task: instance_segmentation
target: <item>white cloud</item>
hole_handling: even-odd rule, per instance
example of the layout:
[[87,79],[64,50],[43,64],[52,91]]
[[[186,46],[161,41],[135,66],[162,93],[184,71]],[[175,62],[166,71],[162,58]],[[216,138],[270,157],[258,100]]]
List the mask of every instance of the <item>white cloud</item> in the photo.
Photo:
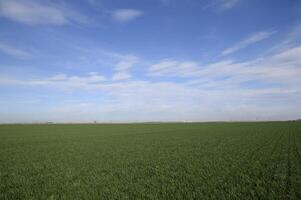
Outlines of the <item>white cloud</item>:
[[222,55],[227,55],[235,52],[239,50],[247,47],[253,44],[261,41],[265,39],[267,39],[272,36],[272,35],[276,33],[276,31],[262,31],[253,34],[247,38],[239,42],[233,46],[224,50],[222,53]]
[[101,1],[99,0],[88,0],[88,2],[91,6],[96,7],[98,7],[100,5]]
[[0,52],[1,52],[8,55],[19,58],[23,59],[31,57],[31,54],[27,52],[12,46],[5,44],[0,43]]
[[55,81],[64,81],[68,80],[68,76],[65,74],[58,74],[50,78],[50,80]]
[[229,10],[233,8],[239,4],[242,0],[209,0],[209,4],[208,2],[205,8],[212,8],[217,11],[224,11]]
[[30,0],[26,1],[18,0],[0,0],[0,16],[4,17],[13,21],[30,25],[42,24],[53,25],[60,25],[67,24],[73,22],[86,22],[86,18],[80,14],[70,10],[60,5],[48,4],[40,2],[42,1]]
[[124,55],[126,56],[122,56],[120,61],[117,63],[116,68],[117,71],[122,71],[127,70],[134,66],[139,60],[138,57],[137,57],[133,55]]
[[117,72],[113,75],[112,80],[116,81],[125,80],[131,78],[131,73],[130,75],[129,71],[139,60],[140,59],[136,56],[132,55],[125,55],[118,58],[120,59],[119,61],[116,65],[115,69],[113,69]]
[[131,76],[129,73],[123,72],[118,72],[114,74],[112,78],[112,80],[117,81],[126,80],[132,77]]
[[[168,59],[152,66],[152,72],[162,76],[172,76],[183,77],[182,71],[188,80],[182,82],[141,80],[137,81],[130,79],[122,82],[107,80],[96,72],[92,72],[85,75],[70,76],[65,74],[60,74],[50,77],[42,77],[35,79],[0,77],[0,86],[7,86],[16,87],[20,86],[40,88],[52,94],[68,91],[75,91],[83,95],[95,94],[85,102],[68,102],[57,105],[49,105],[49,110],[39,116],[54,116],[50,120],[59,121],[81,121],[85,120],[90,121],[96,120],[101,121],[167,121],[186,120],[190,121],[213,120],[274,120],[300,118],[301,100],[301,45],[275,54],[254,60],[243,62],[237,62],[233,60],[224,60],[203,66],[191,61],[187,62]],[[2,117],[1,121],[10,119],[4,112],[6,108],[11,108],[6,104],[14,102],[0,102],[0,112]],[[249,81],[255,82],[255,86],[247,87],[242,85]],[[20,112],[14,115],[19,120]],[[12,119],[14,119],[12,112],[8,111]]]
[[132,9],[119,9],[112,12],[112,14],[113,18],[117,21],[121,22],[125,22],[130,21],[143,15],[143,11]]
[[301,20],[298,20],[297,23],[296,23],[293,25],[288,33],[287,38],[283,41],[281,45],[287,45],[291,43],[293,43],[297,40],[301,38]]
[[49,86],[56,87],[67,90],[74,89],[89,88],[89,85],[92,85],[101,83],[107,80],[106,79],[105,77],[95,72],[91,72],[84,76],[69,76],[65,74],[58,74],[51,77],[50,78],[42,79],[31,80],[15,81],[15,83],[21,84],[25,84],[35,86]]
[[288,49],[277,54],[272,57],[273,61],[276,62],[280,62],[288,64],[296,64],[296,68],[299,65],[301,65],[301,47],[299,46],[300,47],[296,47]]
[[[264,120],[286,119],[298,117],[299,113],[297,111],[301,106],[298,100],[301,100],[300,90],[294,89],[279,88],[265,89],[243,89],[241,88],[221,90],[207,90],[189,86],[178,83],[166,82],[132,81],[117,83],[102,82],[96,83],[88,83],[84,85],[80,85],[75,81],[71,83],[57,81],[51,82],[47,79],[43,80],[41,78],[40,83],[35,79],[12,84],[18,84],[35,87],[51,88],[55,91],[68,89],[67,88],[82,92],[86,90],[101,91],[101,98],[94,97],[87,102],[81,101],[74,103],[66,102],[59,105],[50,105],[42,116],[53,116],[47,120],[62,121],[116,121],[180,121],[184,120],[188,121],[233,120],[253,120],[257,119]],[[97,102],[104,98],[110,99],[109,101]],[[7,117],[0,120],[8,120]],[[287,102],[294,102],[293,104]]]
[[301,70],[299,66],[301,65],[301,46],[293,48],[281,52],[277,54],[254,60],[246,62],[241,62],[241,63],[229,60],[216,63],[205,66],[198,74],[200,80],[195,80],[190,83],[197,83],[201,86],[205,87],[209,86],[219,88],[232,87],[239,88],[241,83],[248,81],[253,81],[260,82],[263,84],[275,84],[279,87],[290,88],[295,88],[301,92],[301,88],[297,85],[301,85]]
[[168,59],[160,62],[151,66],[150,67],[148,70],[149,75],[161,76],[165,75],[170,76],[179,76],[181,77],[194,76],[195,74],[199,69],[199,67],[197,63],[196,62],[186,61],[179,61]]
[[61,65],[73,67],[77,67],[88,66],[92,67],[95,69],[99,69],[99,65],[108,70],[112,70],[113,72],[112,80],[121,80],[121,79],[125,80],[125,78],[129,79],[131,77],[130,70],[137,64],[142,60],[139,57],[133,54],[124,54],[116,52],[106,50],[99,48],[94,48],[79,46],[74,45],[69,48],[79,51],[76,53],[81,56],[73,57],[71,62],[62,62]]
[[156,64],[149,67],[148,74],[153,76],[180,77],[190,78],[187,84],[196,85],[201,88],[222,89],[228,88],[239,89],[244,82],[253,81],[266,85],[272,84],[281,85],[281,87],[290,87],[294,88],[301,84],[301,70],[299,66],[301,66],[301,46],[289,49],[270,56],[249,61],[241,62],[237,62],[233,60],[222,60],[218,62],[202,66],[196,62],[182,62],[174,60],[164,60]]
[[173,0],[160,0],[161,2],[164,6],[168,6],[171,2]]
[[223,10],[231,9],[232,8],[236,6],[241,0],[220,0],[219,7]]
[[58,74],[48,78],[28,79],[22,79],[24,80],[16,79],[12,79],[6,78],[4,77],[0,78],[0,85],[23,85],[35,87],[43,87],[58,88],[62,90],[72,90],[89,89],[98,84],[106,80],[105,77],[99,75],[95,76],[69,76],[65,74]]

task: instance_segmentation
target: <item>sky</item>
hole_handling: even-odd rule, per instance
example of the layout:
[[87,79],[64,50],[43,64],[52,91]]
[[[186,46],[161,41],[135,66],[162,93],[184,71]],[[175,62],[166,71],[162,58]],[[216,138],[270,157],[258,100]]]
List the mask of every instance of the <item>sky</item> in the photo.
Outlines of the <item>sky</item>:
[[221,121],[286,120],[301,118],[301,1],[297,0],[72,0],[0,0],[0,123],[65,122],[133,122],[156,121]]

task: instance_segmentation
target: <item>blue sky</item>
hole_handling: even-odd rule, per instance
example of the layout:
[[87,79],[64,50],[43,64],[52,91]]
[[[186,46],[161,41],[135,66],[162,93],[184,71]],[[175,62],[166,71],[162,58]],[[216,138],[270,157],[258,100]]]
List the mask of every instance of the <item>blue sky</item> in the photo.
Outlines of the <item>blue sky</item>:
[[112,1],[106,0],[53,0],[49,1],[35,0],[0,0],[0,123],[56,121],[54,122],[88,122],[96,120],[102,122],[163,121],[204,121],[227,120],[281,120],[301,118],[301,2],[297,0],[119,0]]

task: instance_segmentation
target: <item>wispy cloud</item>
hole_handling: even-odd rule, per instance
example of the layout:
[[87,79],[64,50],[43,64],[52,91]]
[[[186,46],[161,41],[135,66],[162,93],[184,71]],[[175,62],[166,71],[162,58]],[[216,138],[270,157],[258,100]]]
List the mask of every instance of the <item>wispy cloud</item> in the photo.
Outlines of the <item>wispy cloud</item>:
[[274,85],[274,87],[279,88],[293,89],[301,95],[301,89],[299,86],[301,83],[300,77],[301,75],[301,70],[299,67],[301,64],[301,46],[289,49],[270,56],[266,56],[266,57],[244,62],[237,62],[229,60],[227,61],[223,61],[205,66],[203,70],[198,73],[199,78],[192,82],[199,84],[200,87],[223,88],[241,89],[241,84],[251,81],[257,84],[261,83],[260,84],[264,86]]
[[117,81],[126,80],[132,77],[131,76],[129,73],[125,72],[118,72],[114,74],[112,78],[113,81]]
[[188,61],[178,61],[170,59],[165,59],[160,62],[155,64],[151,66],[150,67],[148,70],[149,75],[162,76],[166,75],[167,76],[178,76],[182,77],[193,76],[195,75],[195,72],[199,70],[199,67],[197,63],[196,62]]
[[[54,118],[44,120],[62,121],[66,120],[75,121],[87,120],[138,121],[145,121],[160,120],[164,121],[189,120],[194,121],[207,120],[247,120],[256,119],[267,120],[292,119],[300,116],[301,100],[301,71],[299,67],[301,63],[301,45],[266,57],[244,62],[236,62],[232,60],[225,60],[199,67],[198,62],[183,62],[172,60],[166,60],[160,64],[151,67],[156,73],[163,69],[161,76],[167,76],[174,75],[181,76],[177,71],[181,65],[189,68],[193,73],[188,72],[190,78],[184,82],[140,80],[129,80],[121,82],[117,82],[107,79],[98,73],[92,72],[81,76],[77,75],[58,74],[50,77],[43,77],[27,79],[0,77],[0,86],[7,85],[14,87],[22,86],[38,88],[43,88],[44,91],[66,92],[75,91],[81,94],[101,94],[101,98],[97,99],[97,96],[93,96],[94,101],[72,103],[68,102],[58,105],[50,105],[44,116],[51,116],[51,112]],[[244,84],[249,81],[265,84],[261,87],[245,87]],[[123,78],[121,73],[116,75],[116,79]],[[77,117],[79,113],[88,118]],[[111,99],[100,103],[100,99]],[[0,120],[4,121],[10,120],[6,117]],[[22,118],[17,120],[27,120]]]
[[226,55],[231,54],[239,50],[247,47],[253,44],[269,38],[274,34],[277,32],[275,31],[262,31],[253,34],[247,38],[237,43],[233,46],[224,50],[222,53],[222,55]]
[[52,77],[51,77],[47,80],[46,81],[54,82],[59,81],[67,83],[79,83],[83,84],[96,83],[102,82],[106,80],[106,79],[104,76],[100,75],[96,72],[90,72],[86,75],[88,76],[81,76],[83,77],[77,76],[68,76],[65,74],[59,74]]
[[[290,49],[291,50],[278,53],[263,60],[260,59],[255,62],[237,63],[233,61],[225,61],[208,65],[204,69],[194,80],[202,80],[204,83],[185,84],[174,82],[161,81],[157,82],[149,81],[134,81],[118,82],[102,81],[102,78],[90,78],[99,74],[93,73],[83,76],[69,76],[65,74],[58,74],[49,78],[29,79],[25,80],[19,79],[10,79],[0,78],[0,85],[20,85],[30,87],[49,88],[57,91],[74,90],[78,92],[90,91],[101,91],[101,98],[109,97],[110,101],[101,103],[93,102],[80,102],[72,104],[68,103],[61,105],[50,106],[49,109],[53,111],[54,116],[62,116],[62,118],[54,118],[51,120],[83,120],[83,117],[73,118],[80,113],[88,118],[87,120],[106,120],[121,121],[182,120],[190,120],[194,121],[205,120],[248,120],[257,118],[260,119],[287,119],[297,117],[299,114],[297,108],[301,107],[300,103],[288,104],[282,102],[300,102],[301,98],[301,89],[297,83],[301,74],[299,70],[301,47]],[[287,85],[268,88],[242,88],[240,83],[249,79],[259,77],[263,80],[280,82]],[[224,80],[216,80],[216,78],[224,74],[229,75],[233,78]],[[261,67],[252,68],[260,64]],[[268,104],[261,105],[265,102],[270,102]],[[49,114],[50,110],[45,113]]]
[[30,53],[25,51],[12,46],[6,44],[0,43],[0,52],[1,52],[8,55],[18,58],[23,59],[30,58],[31,56],[31,54]]
[[1,16],[10,20],[21,23],[31,25],[43,24],[50,25],[61,25],[70,23],[75,22],[79,22],[81,23],[86,22],[86,17],[76,12],[66,8],[64,6],[56,4],[45,3],[41,1],[31,0],[26,1],[18,0],[0,0],[0,16]]
[[236,6],[241,0],[220,0],[219,5],[220,9],[225,10],[230,9]]
[[[180,77],[189,78],[185,84],[197,86],[203,89],[209,87],[215,89],[235,88],[237,90],[243,89],[240,86],[243,82],[252,81],[260,82],[267,85],[271,83],[284,86],[287,88],[295,88],[301,90],[297,86],[301,84],[300,80],[301,72],[299,68],[301,64],[301,46],[282,51],[276,54],[253,60],[242,62],[237,62],[233,60],[222,60],[218,62],[209,64],[203,66],[196,62],[190,61],[180,61],[168,59],[153,65],[148,69],[148,74],[153,76]],[[65,74],[58,74],[46,79],[39,79],[27,81],[10,80],[10,81],[2,79],[2,84],[9,84],[14,83],[45,86],[50,85],[54,85],[60,88],[87,88],[94,89],[107,87],[117,80],[124,80],[129,79],[132,75],[127,71],[133,66],[134,61],[127,65],[119,61],[119,68],[117,63],[117,65],[111,82],[103,76],[95,72],[91,72],[84,76],[69,76]],[[132,55],[124,57],[128,59],[133,58],[138,59]],[[134,81],[129,80],[129,83]]]
[[119,9],[114,11],[113,10],[112,15],[113,19],[120,22],[127,22],[139,17],[143,15],[144,13],[143,11],[134,9]]
[[272,84],[295,88],[300,84],[301,69],[299,67],[301,64],[301,46],[298,47],[287,49],[273,55],[242,62],[237,62],[234,60],[221,60],[215,63],[211,63],[203,66],[197,62],[184,62],[173,60],[164,60],[149,67],[148,74],[154,76],[176,77],[183,78],[189,78],[187,84],[197,85],[202,88],[221,89],[230,88],[241,89],[240,87],[244,82],[253,81],[256,83],[260,83],[264,85],[268,85]]
[[85,75],[81,76],[62,74],[57,74],[53,76],[45,78],[27,79],[22,80],[18,79],[9,79],[1,77],[0,78],[0,85],[4,84],[7,85],[13,84],[20,85],[34,86],[43,87],[55,87],[59,88],[63,90],[67,90],[86,89],[93,88],[93,86],[97,85],[105,81],[106,81],[106,77],[105,77],[101,75],[96,72],[90,72]]
[[138,56],[130,53],[126,54],[105,49],[93,46],[92,48],[91,46],[75,45],[73,44],[68,47],[73,50],[75,55],[79,55],[69,60],[63,60],[59,64],[69,68],[80,68],[83,66],[88,66],[96,71],[100,69],[100,66],[108,71],[113,72],[111,79],[115,81],[125,80],[131,78],[132,76],[130,72],[135,65],[136,65],[142,60]]
[[124,55],[126,56],[122,56],[122,58],[117,64],[116,70],[118,71],[122,71],[127,70],[132,67],[133,67],[133,65],[137,63],[139,59],[138,58],[137,56],[131,55]]
[[280,50],[284,50],[295,46],[300,42],[297,41],[301,39],[301,20],[299,20],[291,26],[285,36],[285,39],[282,41],[281,41],[272,47],[269,51],[270,52],[276,52]]
[[165,6],[169,5],[171,1],[172,0],[160,0],[161,3]]
[[224,11],[229,10],[233,8],[239,4],[242,0],[210,0],[208,4],[204,7],[207,8],[212,8],[218,11]]
[[100,5],[101,1],[99,0],[87,0],[90,5],[92,6],[96,6],[96,7]]
[[139,60],[140,59],[136,56],[132,55],[124,55],[120,56],[119,55],[120,59],[118,63],[117,63],[115,68],[114,71],[117,72],[113,75],[112,80],[116,81],[125,80],[131,78],[131,73],[130,75],[129,71]]

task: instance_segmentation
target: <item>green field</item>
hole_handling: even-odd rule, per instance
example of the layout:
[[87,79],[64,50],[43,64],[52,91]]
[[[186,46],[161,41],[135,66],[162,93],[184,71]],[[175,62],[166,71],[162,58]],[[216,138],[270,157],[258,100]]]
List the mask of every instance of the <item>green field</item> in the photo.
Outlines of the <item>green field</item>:
[[257,123],[195,123],[161,124],[130,124],[34,125],[0,125],[0,199],[172,199],[301,199],[301,122],[259,122]]

